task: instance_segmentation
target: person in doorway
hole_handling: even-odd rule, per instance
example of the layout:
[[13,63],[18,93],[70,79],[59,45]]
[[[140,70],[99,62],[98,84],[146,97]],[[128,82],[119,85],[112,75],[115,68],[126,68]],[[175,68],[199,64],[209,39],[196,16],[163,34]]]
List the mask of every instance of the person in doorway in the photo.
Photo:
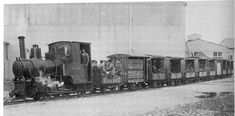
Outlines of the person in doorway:
[[82,49],[81,56],[82,56],[81,59],[82,65],[83,63],[85,67],[87,67],[89,63],[90,57],[89,59],[89,54],[84,50],[86,49]]

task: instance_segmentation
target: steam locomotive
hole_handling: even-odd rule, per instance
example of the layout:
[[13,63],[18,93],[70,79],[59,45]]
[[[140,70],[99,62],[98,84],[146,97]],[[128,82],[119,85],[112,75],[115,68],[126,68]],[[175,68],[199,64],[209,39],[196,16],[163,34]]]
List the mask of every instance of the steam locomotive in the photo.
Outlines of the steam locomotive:
[[30,59],[26,59],[25,48],[24,41],[25,37],[22,36],[18,37],[19,41],[20,51],[20,58],[16,58],[16,60],[13,64],[13,72],[15,76],[14,82],[15,88],[10,94],[11,96],[15,95],[17,98],[32,97],[38,100],[42,96],[46,94],[55,94],[63,92],[65,93],[69,93],[73,90],[81,91],[84,90],[88,90],[92,88],[91,67],[90,60],[88,65],[83,64],[81,59],[80,52],[83,48],[90,56],[90,44],[88,43],[78,42],[62,41],[49,44],[49,51],[45,55],[45,60],[42,59],[41,54],[41,50],[37,45],[33,45],[33,48],[31,50]]
[[[35,99],[39,99],[45,96],[55,96],[63,94],[67,94],[78,93],[82,94],[88,91],[93,92],[106,92],[106,90],[119,90],[150,87],[158,87],[179,85],[196,82],[229,77],[233,76],[233,61],[222,59],[212,59],[199,54],[198,56],[185,58],[165,56],[150,55],[140,56],[136,56],[125,54],[115,54],[108,56],[114,68],[112,72],[106,72],[103,66],[92,65],[90,47],[90,43],[65,41],[56,42],[49,44],[49,50],[45,55],[45,60],[42,59],[41,54],[41,50],[38,45],[34,45],[31,50],[30,59],[26,59],[24,41],[25,37],[21,36],[19,38],[20,54],[20,58],[17,58],[13,65],[13,72],[15,76],[14,82],[15,86],[14,90],[9,94],[12,96],[16,96],[16,98],[22,98],[31,97]],[[85,50],[88,54],[90,59],[86,62],[82,59],[81,50]]]

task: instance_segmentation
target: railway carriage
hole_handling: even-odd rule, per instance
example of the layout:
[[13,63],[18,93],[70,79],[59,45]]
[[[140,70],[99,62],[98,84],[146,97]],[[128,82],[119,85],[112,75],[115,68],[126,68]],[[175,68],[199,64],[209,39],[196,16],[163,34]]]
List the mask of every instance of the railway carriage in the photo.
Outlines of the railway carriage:
[[192,57],[187,57],[189,58],[185,58],[183,62],[185,69],[185,79],[187,84],[187,82],[191,83],[189,82],[194,82],[198,81],[198,77],[197,79],[198,73],[197,75],[198,70],[197,70],[198,68],[196,67],[197,61],[199,59]]
[[147,85],[148,73],[148,67],[147,61],[148,57],[142,56],[133,56],[125,54],[115,54],[107,56],[108,59],[111,60],[112,64],[113,65],[115,70],[112,73],[112,75],[106,74],[103,72],[103,68],[100,67],[96,72],[98,72],[98,74],[94,75],[94,85],[96,85],[96,87],[100,87],[104,92],[107,89],[114,89],[118,87],[118,89],[122,90],[125,88],[137,88],[144,87]]
[[210,79],[215,79],[216,73],[216,59],[209,59],[208,63],[209,62],[208,68],[209,74]]
[[169,63],[170,63],[169,67],[169,71],[168,75],[171,81],[171,85],[176,85],[183,84],[185,83],[184,76],[184,67],[182,61],[183,63],[183,58],[177,57],[173,57],[169,59]]
[[125,69],[127,72],[128,76],[126,82],[127,80],[128,86],[129,88],[136,87],[145,87],[149,84],[147,83],[148,77],[148,61],[149,57],[143,56],[129,56],[126,62],[127,64],[127,69]]
[[[100,74],[102,74],[101,81],[101,85],[103,89],[110,88],[110,87],[112,88],[119,87],[119,89],[123,89],[127,82],[128,78],[128,73],[127,71],[128,67],[127,60],[128,62],[128,57],[130,57],[130,55],[124,54],[114,54],[106,57],[111,60],[111,62],[115,68],[115,73],[114,71],[111,77],[109,75],[102,73]],[[102,68],[101,70],[103,70]]]
[[198,66],[199,64],[198,69],[198,73],[199,81],[202,81],[209,80],[208,71],[208,59],[206,58],[199,58],[198,61]]
[[228,62],[227,64],[228,61],[224,59],[222,59],[222,69],[221,67],[222,71],[222,78],[226,78],[227,76],[227,72],[228,74],[227,70],[228,72]]
[[154,55],[147,55],[151,57],[149,63],[149,80],[148,80],[151,86],[155,87],[156,86],[164,86],[164,84],[168,84],[169,80],[167,75],[169,71],[169,57],[160,56]]

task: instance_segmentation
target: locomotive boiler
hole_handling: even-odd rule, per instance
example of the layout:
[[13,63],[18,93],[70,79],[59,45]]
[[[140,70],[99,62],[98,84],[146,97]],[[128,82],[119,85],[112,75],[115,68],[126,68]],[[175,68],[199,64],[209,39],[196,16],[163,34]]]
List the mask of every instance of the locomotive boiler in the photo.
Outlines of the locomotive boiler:
[[13,64],[12,70],[15,76],[14,81],[15,86],[14,90],[10,94],[10,96],[16,96],[16,98],[21,98],[32,97],[35,99],[41,99],[39,98],[46,95],[60,93],[61,91],[69,93],[73,90],[80,91],[89,88],[91,81],[90,68],[91,68],[89,58],[85,62],[82,62],[81,50],[84,50],[90,53],[90,43],[73,42],[65,41],[56,42],[49,44],[49,51],[45,55],[45,59],[42,59],[41,50],[38,45],[35,44],[31,50],[30,57],[29,59],[26,58],[25,49],[25,43],[24,41],[25,37],[19,36],[20,55]]

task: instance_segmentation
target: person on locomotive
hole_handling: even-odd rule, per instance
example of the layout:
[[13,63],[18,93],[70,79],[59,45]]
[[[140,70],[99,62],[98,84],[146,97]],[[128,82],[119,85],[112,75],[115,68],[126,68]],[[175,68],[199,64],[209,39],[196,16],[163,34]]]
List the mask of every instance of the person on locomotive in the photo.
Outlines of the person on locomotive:
[[108,75],[109,78],[112,78],[115,74],[115,69],[114,65],[113,65],[111,60],[107,60],[109,61],[106,61],[104,67],[103,68],[103,72],[107,75]]
[[92,67],[97,67],[98,65],[97,66],[97,61],[95,60],[90,61],[92,62]]
[[122,71],[122,69],[121,71],[122,67],[121,62],[118,60],[116,60],[115,71],[115,75],[120,75],[121,77],[122,73],[121,75]]
[[103,68],[105,62],[103,61],[105,60],[100,60],[100,62],[98,66],[99,67]]
[[89,55],[85,50],[86,49],[82,49],[81,55],[81,59],[82,65],[83,63],[85,67],[87,67],[89,63],[89,58],[90,60]]

